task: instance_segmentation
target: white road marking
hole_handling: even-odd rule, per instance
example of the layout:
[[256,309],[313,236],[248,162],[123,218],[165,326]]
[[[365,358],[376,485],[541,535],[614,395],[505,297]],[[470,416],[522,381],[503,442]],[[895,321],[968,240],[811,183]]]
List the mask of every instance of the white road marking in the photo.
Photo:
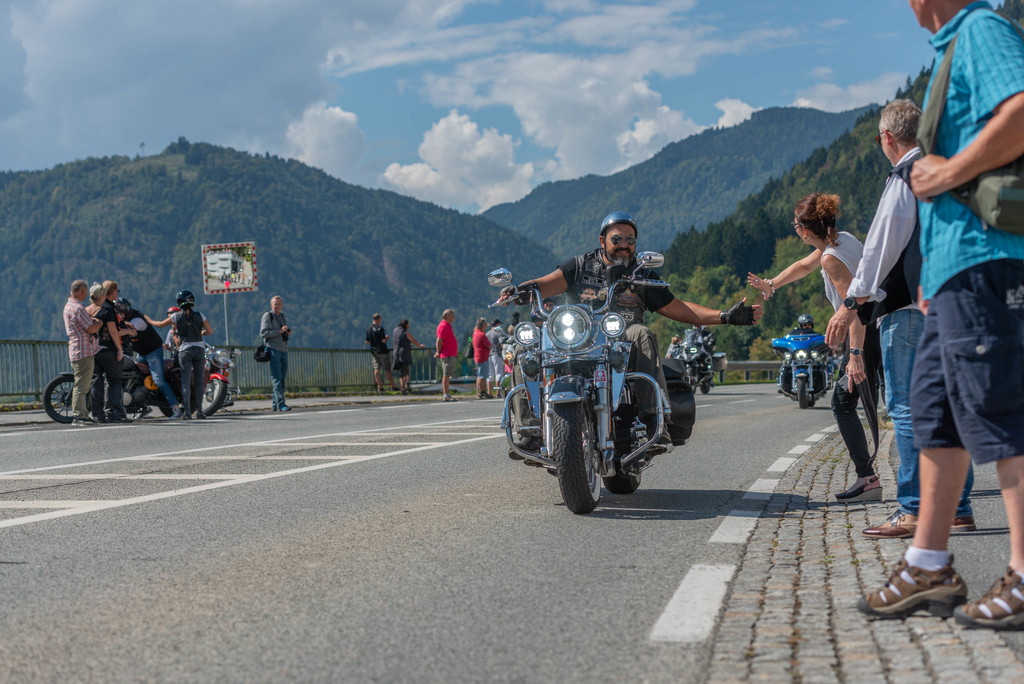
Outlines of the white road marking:
[[29,474],[7,475],[0,476],[0,480],[103,480],[114,479],[171,480],[225,480],[249,477],[248,475],[230,474],[199,474],[177,473],[142,473],[138,474],[124,473],[60,474],[47,473],[43,474]]
[[35,500],[31,501],[0,501],[0,509],[24,509],[41,508],[50,509],[73,508],[94,505],[103,501],[46,500]]
[[[339,460],[357,458],[362,458],[371,454],[325,455],[327,456],[298,454],[280,455],[270,454],[272,455],[258,455],[236,456],[231,455],[213,456],[160,456],[148,457],[138,460],[153,461],[240,461],[250,460],[255,462],[270,461],[304,460],[308,461],[319,460]],[[442,446],[442,444],[413,442],[405,445],[431,444],[437,446]]]
[[767,470],[767,472],[785,472],[799,459],[788,457],[781,457],[774,462]]
[[838,430],[838,426],[836,425],[832,425],[822,429],[821,432],[826,433],[833,433],[837,431]]
[[[349,431],[309,435],[271,440],[262,440],[183,450],[116,458],[24,469],[0,472],[0,476],[44,471],[119,462],[127,462],[159,456],[169,456],[264,445],[262,446],[335,437],[348,437],[371,434],[388,431],[437,426],[460,423],[479,419],[457,419],[459,420],[443,421],[403,426],[396,426],[367,430]],[[505,432],[494,432],[491,436],[504,436]],[[457,433],[441,433],[450,436]],[[459,442],[448,442],[454,444]]]
[[[71,509],[54,511],[0,521],[0,529],[23,525],[76,515],[123,507],[147,502],[171,498],[220,488],[273,479],[349,465],[356,463],[439,448],[437,445],[429,445],[342,461],[336,461],[266,474],[238,476],[231,480],[223,480],[216,482],[126,499],[98,502],[94,504]],[[442,446],[471,443],[504,436],[502,433],[489,436],[454,441]],[[136,456],[126,459],[110,459],[114,461],[135,460]]]
[[788,453],[793,454],[803,454],[811,448],[811,445],[807,444],[799,444],[790,450]]
[[650,633],[650,640],[664,642],[691,643],[704,641],[711,635],[729,584],[736,570],[735,565],[693,565],[683,580]]
[[825,434],[820,433],[816,433],[811,435],[803,440],[806,442],[816,442],[821,440],[825,438]]
[[732,510],[724,519],[716,531],[708,541],[712,543],[727,543],[740,544],[745,543],[756,526],[761,511]]
[[776,479],[758,479],[741,498],[745,499],[769,499],[780,481]]

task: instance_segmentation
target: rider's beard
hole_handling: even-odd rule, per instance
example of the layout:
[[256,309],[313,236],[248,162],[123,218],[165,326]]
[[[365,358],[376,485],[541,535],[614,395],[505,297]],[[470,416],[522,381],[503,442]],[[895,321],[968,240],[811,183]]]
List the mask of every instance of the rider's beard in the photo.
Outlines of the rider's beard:
[[610,265],[625,265],[629,263],[630,257],[630,250],[627,248],[618,248],[611,251],[605,249],[605,256]]

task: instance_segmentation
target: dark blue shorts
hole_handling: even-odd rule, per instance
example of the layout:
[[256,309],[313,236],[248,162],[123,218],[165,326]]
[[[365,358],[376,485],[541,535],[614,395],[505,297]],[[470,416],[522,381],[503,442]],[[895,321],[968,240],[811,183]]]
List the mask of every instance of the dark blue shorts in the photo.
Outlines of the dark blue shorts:
[[930,301],[913,371],[910,404],[915,443],[919,449],[966,448],[977,465],[1024,454],[1024,260],[998,260],[974,266],[951,278]]

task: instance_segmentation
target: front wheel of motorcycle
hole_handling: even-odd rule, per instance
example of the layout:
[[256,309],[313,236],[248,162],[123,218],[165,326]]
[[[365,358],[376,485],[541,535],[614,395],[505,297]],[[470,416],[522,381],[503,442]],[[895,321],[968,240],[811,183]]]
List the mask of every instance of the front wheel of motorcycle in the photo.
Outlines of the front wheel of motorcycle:
[[209,416],[219,410],[223,405],[227,397],[228,391],[228,387],[226,382],[218,378],[213,378],[206,384],[202,410],[204,415]]
[[600,497],[601,484],[599,456],[591,440],[592,431],[588,414],[580,403],[554,404],[551,421],[552,429],[551,439],[553,459],[556,463],[558,480],[563,499],[568,509],[576,514],[590,513],[595,509]]
[[[42,399],[45,412],[53,420],[60,423],[71,423],[74,418],[72,399],[74,384],[73,375],[60,375],[52,380],[45,388]],[[89,395],[87,395],[87,407],[89,400]]]
[[807,389],[807,380],[804,376],[797,379],[797,395],[800,409],[805,409],[812,405],[810,399],[810,395]]
[[703,394],[709,394],[711,387],[711,381],[709,380],[704,382],[700,386],[700,392]]

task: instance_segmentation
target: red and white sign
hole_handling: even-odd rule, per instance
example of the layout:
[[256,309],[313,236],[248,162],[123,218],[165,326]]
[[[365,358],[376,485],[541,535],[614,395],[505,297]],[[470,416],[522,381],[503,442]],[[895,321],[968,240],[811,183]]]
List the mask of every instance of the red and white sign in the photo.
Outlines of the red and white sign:
[[208,295],[213,294],[251,292],[258,290],[255,242],[237,242],[205,245],[201,246],[204,292]]
[[606,382],[607,380],[606,376],[606,372],[602,369],[595,369],[594,380],[596,382]]

